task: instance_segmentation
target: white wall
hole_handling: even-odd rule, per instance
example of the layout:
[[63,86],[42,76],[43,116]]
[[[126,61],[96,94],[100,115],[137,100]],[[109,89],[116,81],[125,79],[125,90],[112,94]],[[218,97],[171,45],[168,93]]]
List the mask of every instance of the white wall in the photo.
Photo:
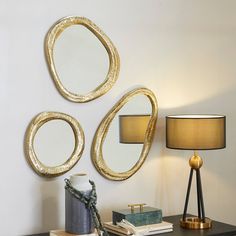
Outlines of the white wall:
[[[7,0],[0,0],[0,103],[1,111],[0,134],[1,146],[0,150],[1,164],[1,172],[0,223],[1,235],[20,235],[41,232],[63,227],[64,221],[64,178],[73,173],[86,171],[97,184],[98,204],[104,220],[110,219],[111,209],[126,207],[127,203],[142,202],[162,208],[165,215],[182,213],[189,170],[187,160],[192,153],[166,149],[164,139],[164,118],[166,114],[187,113],[218,113],[227,115],[227,149],[202,153],[205,163],[202,169],[203,184],[206,212],[209,217],[236,225],[236,161],[235,156],[236,80],[236,2],[232,0],[196,0],[131,0],[127,1],[103,0],[98,1],[86,0],[58,0],[42,1],[23,0],[19,1]],[[116,45],[121,58],[121,72],[117,82],[110,92],[98,99],[86,104],[74,104],[61,97],[55,88],[47,69],[43,48],[45,34],[51,25],[60,18],[69,15],[86,16],[103,29]],[[125,93],[138,85],[143,85],[153,90],[157,96],[160,109],[158,127],[154,143],[147,161],[138,173],[125,182],[112,182],[105,179],[97,173],[90,160],[90,148],[93,135],[101,119],[116,101]],[[40,112],[49,110],[65,112],[77,118],[83,127],[86,135],[86,145],[83,156],[77,165],[65,175],[54,179],[47,179],[37,176],[28,165],[24,157],[23,144],[26,128],[31,119]],[[195,197],[192,193],[190,210],[195,210],[194,203]]]

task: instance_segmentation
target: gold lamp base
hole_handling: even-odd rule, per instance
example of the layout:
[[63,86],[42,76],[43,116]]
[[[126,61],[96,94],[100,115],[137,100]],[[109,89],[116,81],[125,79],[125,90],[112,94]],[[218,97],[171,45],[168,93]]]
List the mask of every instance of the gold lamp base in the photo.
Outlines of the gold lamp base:
[[197,217],[186,217],[186,219],[185,220],[181,219],[180,218],[180,223],[181,227],[188,229],[207,229],[212,227],[212,220],[208,218],[205,218],[205,222],[201,222],[203,221]]

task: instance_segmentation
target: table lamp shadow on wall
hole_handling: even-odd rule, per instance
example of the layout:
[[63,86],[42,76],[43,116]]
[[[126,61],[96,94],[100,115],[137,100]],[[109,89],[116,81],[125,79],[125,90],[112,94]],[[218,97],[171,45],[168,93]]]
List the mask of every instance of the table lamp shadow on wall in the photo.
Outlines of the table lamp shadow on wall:
[[[182,218],[180,220],[180,224],[183,228],[194,229],[206,229],[212,227],[212,221],[208,218],[205,217],[205,214],[203,198],[203,194],[201,182],[200,169],[203,163],[202,158],[198,155],[197,150],[212,150],[225,148],[226,144],[226,136],[225,132],[226,121],[226,117],[221,115],[175,115],[171,116],[166,116],[166,147],[171,149],[192,150],[194,151],[194,155],[189,159],[190,173],[186,196],[183,214]],[[193,174],[194,170],[196,173],[197,193],[198,215],[197,217],[187,217],[187,211],[192,179]]]

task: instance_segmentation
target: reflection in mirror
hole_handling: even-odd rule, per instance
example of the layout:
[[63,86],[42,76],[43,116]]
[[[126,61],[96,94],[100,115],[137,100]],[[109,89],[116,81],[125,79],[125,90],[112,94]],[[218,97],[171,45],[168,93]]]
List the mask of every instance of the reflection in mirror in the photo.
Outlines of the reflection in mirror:
[[33,118],[27,129],[25,137],[25,152],[27,160],[35,172],[40,175],[48,177],[53,177],[61,175],[65,173],[71,169],[79,160],[82,154],[84,147],[84,134],[82,128],[77,120],[71,116],[64,113],[54,112],[42,112]]
[[71,155],[73,151],[75,145],[74,136],[73,132],[69,124],[61,120],[51,120],[40,127],[38,131],[35,136],[34,143],[34,149],[37,156],[40,162],[41,162],[45,165],[50,167],[62,165]]
[[[109,179],[118,181],[127,179],[128,178],[138,171],[144,162],[148,154],[151,147],[154,135],[157,118],[157,112],[158,110],[156,98],[152,91],[146,88],[139,88],[131,91],[126,94],[114,105],[101,122],[95,134],[91,150],[92,160],[94,165],[100,174]],[[139,113],[150,114],[150,118],[144,140],[143,145],[129,144],[121,144],[119,141],[119,124],[118,117],[122,114],[141,114]]]
[[140,115],[134,114],[130,114],[132,115],[119,115],[119,119],[120,143],[129,144],[142,144],[145,142],[145,138],[151,116],[151,114],[147,115],[148,114],[138,114]]
[[73,93],[81,94],[85,94],[91,91],[102,83],[107,74],[109,67],[109,58],[106,50],[102,44],[87,28],[82,25],[72,25],[65,29],[62,34],[60,34],[55,43],[53,54],[54,58],[54,61],[57,72],[60,76],[61,81],[67,89]]
[[87,18],[74,16],[70,17],[65,17],[54,24],[49,31],[45,40],[45,52],[49,70],[56,86],[61,95],[67,99],[74,102],[88,102],[101,96],[110,90],[116,81],[118,77],[120,66],[119,55],[115,47],[111,41],[100,28]]
[[143,146],[143,144],[137,143],[132,144],[128,144],[120,143],[120,136],[119,129],[120,131],[119,122],[119,115],[135,114],[133,115],[142,114],[147,114],[151,115],[152,107],[147,97],[143,95],[139,95],[134,97],[127,103],[126,103],[116,115],[111,123],[105,140],[103,146],[103,157],[106,164],[111,169],[116,172],[124,172],[130,170],[135,164],[139,159]]

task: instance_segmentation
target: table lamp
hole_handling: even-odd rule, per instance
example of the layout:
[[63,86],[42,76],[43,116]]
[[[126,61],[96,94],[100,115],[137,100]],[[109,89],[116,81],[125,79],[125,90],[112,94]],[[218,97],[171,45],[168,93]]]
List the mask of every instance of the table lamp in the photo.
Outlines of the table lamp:
[[120,115],[119,117],[120,137],[120,143],[129,144],[140,144],[144,143],[146,131],[151,117],[150,115]]
[[[226,144],[226,139],[225,130],[226,120],[225,116],[217,115],[172,115],[166,117],[166,147],[171,149],[194,150],[194,155],[189,159],[190,171],[189,180],[187,190],[186,197],[183,214],[182,218],[180,220],[180,224],[183,228],[194,229],[206,229],[212,227],[212,221],[208,218],[205,217],[205,212],[204,207],[202,187],[201,182],[200,169],[203,164],[202,158],[198,155],[197,150],[209,150],[220,149],[225,148]],[[197,193],[198,213],[198,217],[186,217],[190,192],[193,173],[195,171],[196,173]]]

